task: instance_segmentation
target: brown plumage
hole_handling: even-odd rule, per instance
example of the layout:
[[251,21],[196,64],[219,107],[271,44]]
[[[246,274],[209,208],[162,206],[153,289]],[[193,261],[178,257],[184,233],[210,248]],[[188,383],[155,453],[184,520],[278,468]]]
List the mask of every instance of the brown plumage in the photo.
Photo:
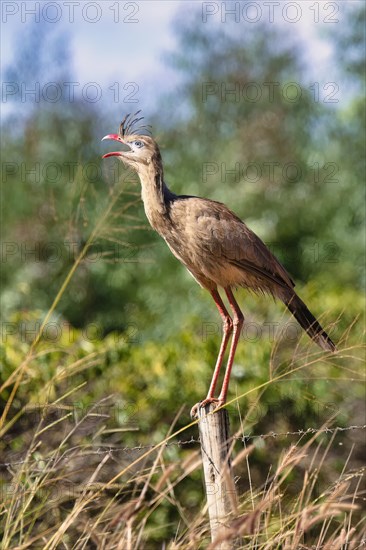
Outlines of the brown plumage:
[[[165,240],[173,254],[183,263],[200,285],[212,294],[223,321],[223,338],[208,395],[201,405],[211,402],[225,403],[231,370],[244,318],[231,290],[239,286],[245,287],[255,292],[267,293],[282,300],[311,338],[325,351],[336,351],[335,345],[301,299],[297,295],[294,290],[294,283],[285,269],[256,234],[252,232],[241,219],[223,204],[212,200],[193,196],[177,195],[170,191],[164,181],[163,165],[158,145],[152,137],[138,133],[147,126],[134,127],[143,118],[137,118],[127,115],[121,124],[119,134],[111,134],[102,139],[112,139],[128,146],[130,150],[107,153],[103,158],[117,156],[128,166],[138,173],[141,183],[141,194],[146,215],[151,225]],[[232,340],[222,388],[218,400],[214,396],[220,370],[227,345],[232,333]],[[233,314],[231,318],[218,292],[218,286],[225,290]],[[194,415],[197,411],[197,405],[192,410]]]

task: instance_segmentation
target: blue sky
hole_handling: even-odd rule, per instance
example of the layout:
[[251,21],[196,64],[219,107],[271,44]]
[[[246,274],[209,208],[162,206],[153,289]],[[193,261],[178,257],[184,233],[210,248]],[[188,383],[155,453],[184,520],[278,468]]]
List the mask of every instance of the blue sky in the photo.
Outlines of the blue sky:
[[[95,81],[102,89],[106,100],[111,100],[116,91],[117,83],[120,95],[144,96],[144,103],[154,102],[161,88],[169,89],[176,84],[176,75],[168,69],[163,56],[178,47],[173,24],[173,20],[184,18],[187,13],[195,9],[201,25],[232,25],[245,31],[245,25],[256,25],[256,19],[273,18],[273,25],[280,25],[285,33],[295,33],[303,43],[307,64],[309,81],[337,81],[337,72],[331,45],[325,32],[336,33],[341,25],[344,10],[351,9],[354,2],[312,2],[304,0],[296,2],[251,2],[247,12],[243,11],[244,2],[189,2],[166,0],[157,1],[121,2],[105,0],[97,2],[80,1],[76,2],[52,1],[2,2],[2,69],[6,68],[14,59],[14,45],[26,26],[36,19],[49,21],[55,33],[66,31],[70,44],[72,56],[73,73],[82,86]],[[239,8],[235,15],[223,12],[224,4],[228,9],[234,5]],[[136,83],[135,88],[127,83]]]
[[[49,21],[61,16],[60,20],[52,24],[54,34],[65,32],[69,38],[72,57],[72,68],[75,79],[83,85],[96,81],[102,88],[105,95],[113,98],[116,88],[112,90],[107,89],[118,81],[121,95],[133,94],[133,86],[122,88],[129,83],[136,83],[140,90],[145,86],[156,84],[168,72],[163,58],[164,54],[175,47],[175,39],[172,27],[172,21],[182,2],[120,2],[119,12],[116,11],[117,2],[106,0],[102,2],[78,2],[79,7],[75,5],[73,15],[65,2],[59,1],[59,12],[52,5],[56,2],[43,2],[49,4],[49,10],[42,13],[42,8],[38,10],[40,19]],[[7,2],[9,13],[5,12],[3,3],[1,48],[2,52],[2,71],[14,61],[14,47],[23,30],[34,21],[36,16],[21,8],[24,2]],[[37,2],[27,2],[27,8],[35,10]],[[81,11],[89,3],[88,11]],[[10,12],[18,7],[16,14]],[[94,24],[91,20],[100,17]],[[93,6],[98,4],[99,10]]]

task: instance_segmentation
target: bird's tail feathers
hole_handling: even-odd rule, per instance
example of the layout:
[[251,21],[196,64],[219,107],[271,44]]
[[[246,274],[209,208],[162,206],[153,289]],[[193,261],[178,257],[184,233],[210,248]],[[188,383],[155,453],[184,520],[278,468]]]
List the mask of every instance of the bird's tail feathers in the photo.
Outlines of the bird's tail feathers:
[[295,293],[290,298],[283,300],[288,308],[302,327],[315,342],[324,350],[333,352],[337,350],[336,346],[317,320],[304,303]]

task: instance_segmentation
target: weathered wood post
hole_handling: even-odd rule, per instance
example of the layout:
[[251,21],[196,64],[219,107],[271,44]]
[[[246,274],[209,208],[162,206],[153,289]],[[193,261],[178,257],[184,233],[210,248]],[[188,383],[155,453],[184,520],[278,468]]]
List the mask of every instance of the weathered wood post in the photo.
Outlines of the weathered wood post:
[[[230,522],[237,507],[237,501],[233,474],[231,466],[230,450],[229,418],[228,413],[224,408],[214,413],[215,407],[212,403],[199,410],[199,430],[204,473],[211,537],[215,549],[228,550],[236,547],[236,543],[229,534],[230,528]],[[230,540],[225,540],[225,535],[230,536]]]

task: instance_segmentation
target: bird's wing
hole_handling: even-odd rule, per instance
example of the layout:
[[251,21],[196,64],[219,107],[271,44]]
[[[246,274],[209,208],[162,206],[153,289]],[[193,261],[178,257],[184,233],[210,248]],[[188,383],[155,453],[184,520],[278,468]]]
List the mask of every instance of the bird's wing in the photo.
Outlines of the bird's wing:
[[203,246],[217,257],[223,259],[239,269],[273,285],[273,283],[282,287],[295,287],[294,283],[285,269],[259,237],[252,231],[229,209],[223,204],[205,199],[199,199],[193,206],[193,213],[195,220],[194,226]]

